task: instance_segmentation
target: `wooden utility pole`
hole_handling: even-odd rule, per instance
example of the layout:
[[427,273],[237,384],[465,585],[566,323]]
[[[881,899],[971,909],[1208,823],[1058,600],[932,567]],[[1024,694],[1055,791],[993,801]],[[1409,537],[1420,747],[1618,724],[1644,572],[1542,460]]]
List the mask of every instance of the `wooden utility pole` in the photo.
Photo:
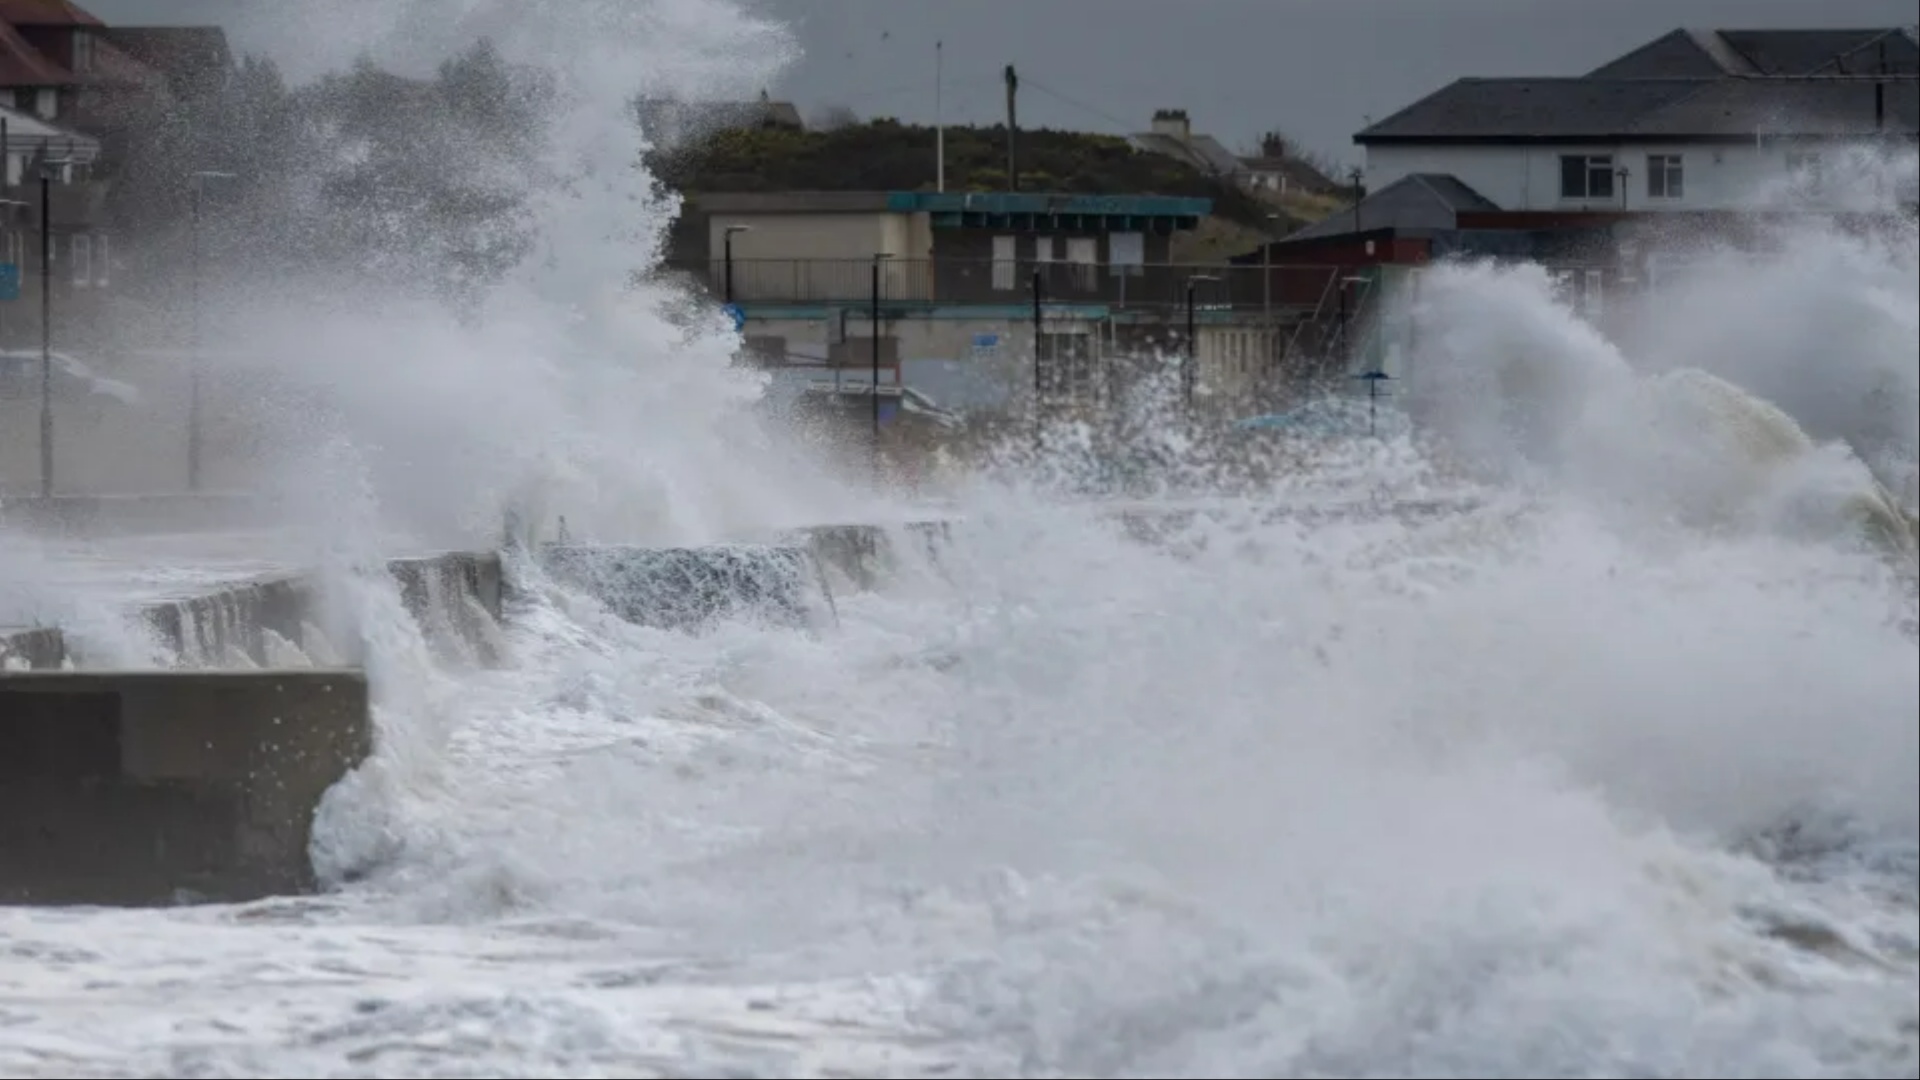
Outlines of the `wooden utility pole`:
[[1006,87],[1006,102],[1007,106],[1006,127],[1007,144],[1006,149],[1008,190],[1014,192],[1019,190],[1016,157],[1017,118],[1016,103],[1018,87],[1018,78],[1014,65],[1008,64],[1005,68],[1004,76]]

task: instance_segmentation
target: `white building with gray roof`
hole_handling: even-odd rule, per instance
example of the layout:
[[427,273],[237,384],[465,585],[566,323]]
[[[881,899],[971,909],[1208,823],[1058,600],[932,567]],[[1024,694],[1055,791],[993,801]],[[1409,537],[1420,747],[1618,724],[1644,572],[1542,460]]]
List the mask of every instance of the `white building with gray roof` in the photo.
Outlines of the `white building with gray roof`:
[[1920,47],[1912,27],[1849,30],[1677,30],[1577,78],[1464,78],[1373,124],[1354,137],[1365,153],[1368,190],[1399,189],[1409,204],[1434,212],[1438,200],[1456,206],[1489,203],[1504,211],[1723,211],[1789,203],[1836,209],[1866,209],[1893,199],[1909,204],[1916,200],[1911,166],[1893,180],[1861,163],[1887,151],[1909,160],[1920,138]]

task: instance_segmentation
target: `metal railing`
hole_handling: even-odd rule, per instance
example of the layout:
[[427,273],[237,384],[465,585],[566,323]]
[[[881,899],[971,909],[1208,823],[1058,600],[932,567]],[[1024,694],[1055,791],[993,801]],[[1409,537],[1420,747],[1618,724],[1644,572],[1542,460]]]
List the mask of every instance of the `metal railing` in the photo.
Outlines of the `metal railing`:
[[[1025,305],[1033,303],[1036,273],[1041,301],[1051,304],[1097,304],[1120,309],[1184,309],[1189,283],[1194,285],[1196,305],[1211,310],[1229,308],[1238,313],[1272,312],[1279,318],[1315,310],[1344,269],[1335,266],[1282,264],[1270,266],[1218,263],[1119,265],[1051,261],[962,258],[880,259],[880,299],[891,306],[914,304],[933,306]],[[873,259],[789,258],[736,258],[670,262],[667,269],[693,277],[719,298],[753,304],[854,305],[873,301]]]

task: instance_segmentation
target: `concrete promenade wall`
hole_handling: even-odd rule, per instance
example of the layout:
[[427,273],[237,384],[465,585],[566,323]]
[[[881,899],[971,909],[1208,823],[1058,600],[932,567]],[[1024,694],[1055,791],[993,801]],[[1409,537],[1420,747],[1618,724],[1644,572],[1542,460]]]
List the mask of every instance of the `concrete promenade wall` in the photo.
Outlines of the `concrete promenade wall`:
[[[148,603],[128,614],[148,631],[172,666],[201,669],[262,667],[285,663],[285,655],[274,648],[275,639],[307,652],[317,644],[308,631],[338,625],[317,582],[306,574],[287,574],[222,585],[194,595]],[[466,655],[490,665],[499,659],[497,624],[501,616],[502,580],[500,557],[494,552],[450,552],[437,555],[392,560],[388,565],[406,608],[432,646],[444,655]],[[89,662],[83,643],[67,640],[64,653],[84,668]]]
[[314,811],[323,793],[370,754],[372,742],[366,678],[356,671],[307,670],[231,672],[0,672],[0,903],[133,905],[242,900],[309,890],[313,884],[309,848]]
[[49,670],[59,668],[66,655],[64,636],[59,629],[50,627],[12,628],[0,627],[0,670],[14,670],[23,666],[29,670]]

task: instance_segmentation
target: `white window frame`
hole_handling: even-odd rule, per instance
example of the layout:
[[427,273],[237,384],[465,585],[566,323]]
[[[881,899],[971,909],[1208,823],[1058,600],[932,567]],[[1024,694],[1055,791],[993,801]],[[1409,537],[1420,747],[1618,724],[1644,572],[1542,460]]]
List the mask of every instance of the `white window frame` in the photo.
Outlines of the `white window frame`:
[[991,268],[991,287],[998,291],[1014,291],[1018,286],[1017,277],[1017,235],[996,235],[991,238],[992,255]]
[[1684,156],[1678,153],[1649,153],[1646,158],[1646,196],[1649,200],[1668,201],[1678,201],[1685,198],[1685,179]]
[[1098,240],[1094,237],[1068,237],[1066,241],[1066,261],[1074,267],[1073,273],[1075,286],[1083,290],[1091,290],[1097,287],[1098,275]]
[[[1573,153],[1559,155],[1560,171],[1558,181],[1561,202],[1594,202],[1611,201],[1618,196],[1614,154],[1609,153]],[[1570,194],[1567,189],[1567,168],[1570,161],[1580,161],[1583,165],[1584,182],[1580,194]],[[1593,181],[1598,176],[1604,176],[1605,191],[1596,191]]]
[[70,248],[72,272],[71,282],[77,288],[86,288],[91,284],[92,270],[92,237],[85,233],[74,233],[70,239]]

